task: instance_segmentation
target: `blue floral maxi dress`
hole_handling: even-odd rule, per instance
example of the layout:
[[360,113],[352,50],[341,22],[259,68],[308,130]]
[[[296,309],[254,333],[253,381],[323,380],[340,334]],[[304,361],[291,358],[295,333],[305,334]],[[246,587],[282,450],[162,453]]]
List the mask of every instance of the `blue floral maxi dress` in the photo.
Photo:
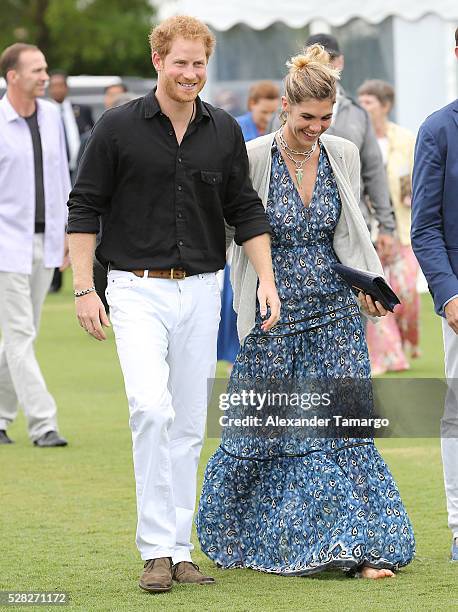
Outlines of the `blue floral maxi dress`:
[[[222,568],[243,567],[286,575],[305,575],[336,567],[352,572],[364,564],[377,568],[396,569],[409,563],[416,552],[413,531],[392,475],[370,438],[306,438],[281,440],[259,435],[243,436],[226,434],[224,427],[221,444],[207,465],[196,522],[201,549]],[[243,381],[258,379],[370,379],[370,368],[363,327],[356,300],[347,286],[339,279],[330,266],[337,258],[333,249],[333,235],[341,210],[339,193],[325,150],[321,147],[314,193],[308,208],[303,205],[282,157],[274,143],[267,212],[272,228],[272,257],[282,310],[280,323],[269,333],[261,332],[259,311],[255,327],[242,346],[232,372],[228,391],[235,392]]]

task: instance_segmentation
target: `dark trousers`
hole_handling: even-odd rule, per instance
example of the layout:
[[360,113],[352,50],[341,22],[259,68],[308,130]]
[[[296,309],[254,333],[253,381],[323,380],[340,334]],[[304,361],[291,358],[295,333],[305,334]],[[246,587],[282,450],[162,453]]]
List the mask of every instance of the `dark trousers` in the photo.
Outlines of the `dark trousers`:
[[60,291],[60,290],[62,286],[62,272],[60,272],[59,268],[55,268],[51,284],[49,290],[49,292],[54,293]]
[[103,265],[94,257],[93,275],[94,273],[94,283],[96,291],[102,302],[104,306],[107,313],[107,315],[109,311],[109,307],[105,296],[105,292],[107,285],[107,271]]

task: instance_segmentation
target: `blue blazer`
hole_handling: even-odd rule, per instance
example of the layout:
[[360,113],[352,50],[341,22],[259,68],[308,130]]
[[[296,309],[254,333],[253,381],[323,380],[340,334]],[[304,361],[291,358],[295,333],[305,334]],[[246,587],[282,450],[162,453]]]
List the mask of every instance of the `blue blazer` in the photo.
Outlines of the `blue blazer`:
[[458,99],[452,103],[429,116],[420,128],[415,147],[415,158],[413,176],[412,217],[411,236],[413,249],[427,280],[437,313],[444,316],[443,305],[452,297],[458,295]]

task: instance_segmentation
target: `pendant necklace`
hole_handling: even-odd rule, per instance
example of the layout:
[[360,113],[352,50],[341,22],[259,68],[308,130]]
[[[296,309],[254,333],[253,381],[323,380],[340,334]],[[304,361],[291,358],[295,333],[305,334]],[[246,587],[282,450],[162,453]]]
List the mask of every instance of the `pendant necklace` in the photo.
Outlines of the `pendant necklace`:
[[[284,137],[282,128],[277,132],[278,136],[278,140],[281,147],[284,151],[287,157],[294,163],[295,167],[295,175],[297,183],[300,189],[303,178],[303,167],[304,163],[308,161],[313,155],[317,147],[318,141],[315,141],[310,150],[306,151],[297,151],[289,147]],[[303,157],[299,160],[294,159],[294,155]]]
[[193,102],[192,111],[191,116],[187,124],[185,132],[186,133],[190,125],[193,120],[195,111],[196,109],[196,105],[194,100]]

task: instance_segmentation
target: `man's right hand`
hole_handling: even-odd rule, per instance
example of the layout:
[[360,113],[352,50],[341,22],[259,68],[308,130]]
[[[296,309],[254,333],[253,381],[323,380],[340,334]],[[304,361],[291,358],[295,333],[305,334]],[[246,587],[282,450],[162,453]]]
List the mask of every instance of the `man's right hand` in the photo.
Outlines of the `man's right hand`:
[[458,335],[458,297],[453,299],[446,305],[444,310],[448,324],[453,330]]
[[103,304],[101,300],[95,291],[83,296],[75,298],[76,310],[77,317],[82,328],[99,341],[106,340],[106,335],[102,327],[109,327],[111,326]]

